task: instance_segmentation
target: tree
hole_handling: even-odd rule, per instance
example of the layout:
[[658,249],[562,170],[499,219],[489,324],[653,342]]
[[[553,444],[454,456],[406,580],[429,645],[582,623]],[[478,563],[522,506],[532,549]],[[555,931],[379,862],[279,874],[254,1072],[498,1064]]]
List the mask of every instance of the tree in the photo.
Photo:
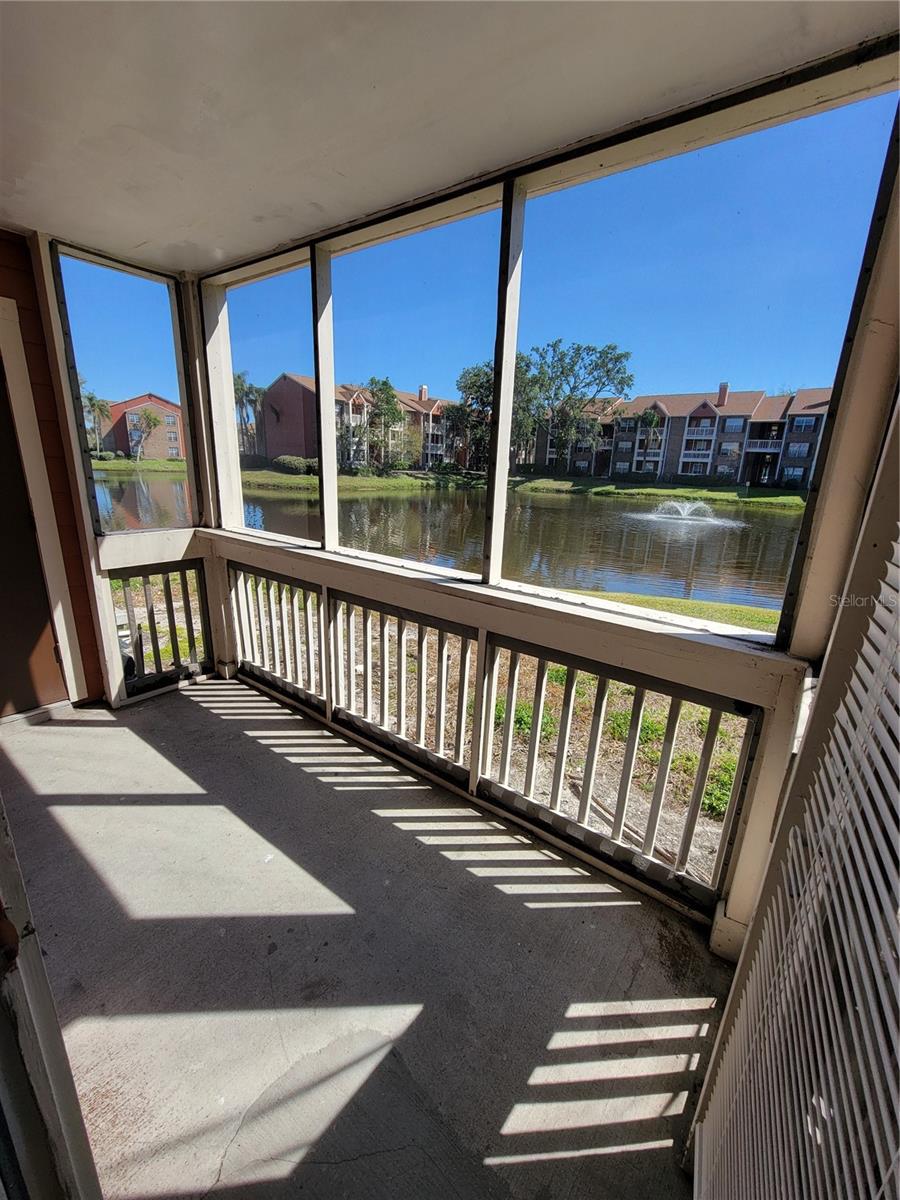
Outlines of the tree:
[[556,441],[558,469],[565,470],[568,465],[571,446],[585,422],[593,427],[595,439],[601,423],[611,410],[614,400],[618,397],[626,398],[635,378],[627,369],[630,353],[611,343],[601,347],[576,343],[565,344],[560,338],[532,349],[539,400],[550,424]]
[[660,440],[660,436],[658,432],[660,424],[660,414],[655,408],[646,409],[641,415],[640,420],[640,425],[647,431],[646,440],[648,445],[653,446],[659,445]]
[[[448,430],[460,448],[466,449],[466,466],[472,469],[485,469],[488,461],[490,441],[490,421],[493,403],[494,383],[493,365],[489,360],[463,369],[457,380],[457,388],[461,397],[461,403],[448,410]],[[533,362],[528,354],[519,351],[516,358],[511,436],[511,457],[514,462],[526,455],[533,440],[536,427],[538,391]]]
[[83,377],[79,376],[79,387],[86,428],[94,434],[94,452],[99,454],[103,447],[102,421],[111,419],[111,413],[109,403],[101,399],[91,390],[87,388],[86,381]]
[[147,439],[153,431],[162,424],[162,419],[152,408],[146,407],[138,412],[138,421],[129,425],[132,455],[138,462],[143,456],[143,450]]
[[365,386],[359,389],[367,402],[364,407],[365,418],[359,427],[359,435],[367,446],[370,458],[379,466],[385,467],[389,466],[391,430],[402,424],[403,414],[396,393],[389,379],[372,377]]
[[[236,412],[239,428],[241,432],[240,447],[243,452],[266,456],[266,443],[263,404],[266,389],[249,382],[246,371],[233,374],[233,384]],[[251,423],[253,428],[252,437],[250,431]]]

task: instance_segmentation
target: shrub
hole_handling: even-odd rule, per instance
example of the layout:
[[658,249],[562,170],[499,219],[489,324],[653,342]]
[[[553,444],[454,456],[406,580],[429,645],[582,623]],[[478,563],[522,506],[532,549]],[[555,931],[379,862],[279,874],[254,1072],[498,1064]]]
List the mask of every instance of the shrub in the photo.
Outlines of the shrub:
[[116,453],[111,451],[102,451],[95,453],[94,457],[101,461],[110,461],[116,459]]
[[317,473],[317,460],[288,455],[283,455],[275,458],[272,464],[276,469],[288,474],[303,475]]
[[[533,721],[533,705],[527,701],[520,701],[515,706],[513,718],[514,732],[527,737],[531,732]],[[553,713],[545,709],[542,714],[540,735],[542,740],[546,740],[554,736],[558,729],[558,719]],[[500,696],[495,703],[494,716],[495,727],[504,724],[506,712],[506,696]]]
[[118,449],[115,453],[115,457],[118,459],[123,459],[126,457],[124,452]]
[[567,673],[567,667],[560,665],[551,665],[547,671],[547,678],[549,682],[562,686],[565,684]]
[[[606,727],[609,736],[618,741],[626,741],[631,721],[631,713],[626,711],[615,711],[608,714]],[[649,743],[661,740],[664,734],[664,723],[659,719],[649,716],[642,716],[638,739],[639,745],[644,746]]]
[[701,805],[703,811],[716,819],[723,819],[727,810],[736,773],[737,759],[733,754],[722,757],[710,770]]

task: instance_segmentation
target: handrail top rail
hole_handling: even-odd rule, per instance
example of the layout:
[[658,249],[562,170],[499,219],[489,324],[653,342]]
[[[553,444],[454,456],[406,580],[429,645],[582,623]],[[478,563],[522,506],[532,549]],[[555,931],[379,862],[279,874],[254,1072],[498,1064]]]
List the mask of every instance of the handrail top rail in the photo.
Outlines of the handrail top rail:
[[391,605],[459,626],[475,627],[500,636],[513,636],[547,650],[604,661],[611,669],[626,670],[708,693],[721,694],[723,679],[728,681],[728,694],[736,700],[770,710],[777,703],[783,684],[794,688],[810,667],[807,662],[773,649],[771,635],[758,635],[730,626],[593,599],[581,599],[574,593],[541,592],[509,581],[491,586],[457,572],[411,562],[385,563],[359,552],[332,552],[268,538],[255,533],[197,528],[197,540],[215,557],[240,563],[247,569],[273,573],[351,595],[363,603]]

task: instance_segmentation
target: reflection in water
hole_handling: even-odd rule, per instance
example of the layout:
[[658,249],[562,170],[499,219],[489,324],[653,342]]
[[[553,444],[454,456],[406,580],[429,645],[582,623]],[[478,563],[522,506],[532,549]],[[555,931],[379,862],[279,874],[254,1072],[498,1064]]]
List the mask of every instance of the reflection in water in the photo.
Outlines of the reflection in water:
[[[711,519],[659,519],[656,502],[618,498],[512,494],[509,499],[503,573],[507,578],[552,587],[690,598],[780,608],[800,521],[800,513],[716,504]],[[413,495],[369,496],[340,500],[340,537],[344,546],[476,572],[481,569],[485,492],[437,489]],[[188,497],[185,480],[150,476],[122,481],[100,477],[97,489],[104,529],[190,525]],[[245,524],[251,528],[318,541],[322,532],[317,498],[255,497],[245,503]]]
[[101,525],[104,532],[151,528],[176,528],[189,527],[193,524],[189,494],[186,478],[177,476],[137,472],[124,477],[96,470],[93,475]]

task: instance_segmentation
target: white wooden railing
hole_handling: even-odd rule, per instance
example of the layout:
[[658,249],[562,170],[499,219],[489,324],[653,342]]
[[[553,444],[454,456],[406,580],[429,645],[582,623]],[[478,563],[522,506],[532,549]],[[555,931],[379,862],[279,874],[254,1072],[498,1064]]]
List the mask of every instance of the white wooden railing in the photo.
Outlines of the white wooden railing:
[[[328,552],[274,536],[211,528],[105,537],[100,544],[102,570],[141,581],[164,558],[168,569],[199,568],[206,601],[199,652],[181,666],[245,677],[486,805],[500,810],[680,906],[710,918],[728,898],[728,921],[713,920],[713,941],[720,953],[735,956],[764,864],[772,814],[791,750],[803,691],[804,664],[772,649],[763,634],[745,641],[733,627],[578,598],[572,594],[542,595],[520,586],[486,587],[474,576],[352,552]],[[122,671],[121,650],[111,642],[110,676]],[[150,683],[172,684],[172,675],[150,673]],[[156,610],[166,613],[164,584]],[[723,754],[732,764],[723,776]]]

